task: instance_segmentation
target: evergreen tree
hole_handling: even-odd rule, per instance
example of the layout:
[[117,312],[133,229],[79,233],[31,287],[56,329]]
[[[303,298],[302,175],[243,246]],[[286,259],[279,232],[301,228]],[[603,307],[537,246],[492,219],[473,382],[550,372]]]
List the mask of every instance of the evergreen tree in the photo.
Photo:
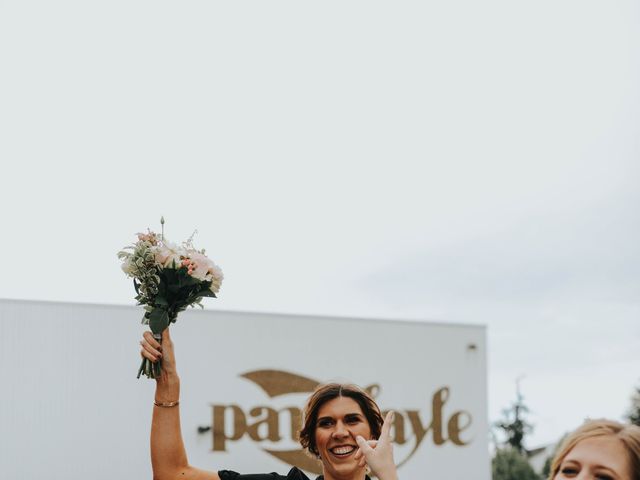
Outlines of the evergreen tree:
[[545,461],[542,472],[542,478],[548,478],[551,472],[551,466],[553,458],[554,457],[548,457]]
[[542,471],[542,478],[547,479],[551,472],[551,466],[552,462],[559,450],[564,441],[567,437],[568,434],[564,434],[561,438],[556,444],[551,455],[546,459]]
[[633,395],[631,399],[631,406],[627,414],[627,418],[632,424],[640,426],[640,387],[636,387]]
[[496,450],[492,463],[492,470],[493,480],[541,480],[540,476],[535,472],[528,462],[527,457],[527,452],[524,446],[525,436],[532,431],[532,425],[528,423],[524,417],[528,411],[521,393],[518,379],[516,383],[516,400],[510,408],[503,411],[504,419],[493,425],[504,433],[505,439],[504,444]]
[[512,448],[509,447],[497,450],[492,462],[492,480],[541,480],[541,477],[537,475],[527,461],[525,455]]
[[533,426],[526,421],[524,417],[529,410],[524,403],[522,394],[520,393],[519,378],[516,382],[516,400],[510,408],[503,411],[504,416],[503,420],[495,424],[498,428],[502,430],[506,436],[506,444],[521,454],[526,453],[524,445],[524,437],[533,430]]

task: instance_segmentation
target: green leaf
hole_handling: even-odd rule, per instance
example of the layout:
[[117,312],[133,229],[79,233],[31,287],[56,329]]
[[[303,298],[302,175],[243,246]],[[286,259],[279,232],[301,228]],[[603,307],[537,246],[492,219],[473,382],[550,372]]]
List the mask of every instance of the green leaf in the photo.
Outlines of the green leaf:
[[164,279],[167,285],[171,285],[175,283],[176,283],[176,270],[170,269],[163,269],[161,272],[161,278]]
[[163,332],[167,327],[169,323],[169,318],[167,310],[159,308],[155,308],[149,315],[149,324],[151,331],[155,334],[159,334]]
[[155,305],[165,307],[169,305],[167,300],[163,297],[159,295],[155,297]]

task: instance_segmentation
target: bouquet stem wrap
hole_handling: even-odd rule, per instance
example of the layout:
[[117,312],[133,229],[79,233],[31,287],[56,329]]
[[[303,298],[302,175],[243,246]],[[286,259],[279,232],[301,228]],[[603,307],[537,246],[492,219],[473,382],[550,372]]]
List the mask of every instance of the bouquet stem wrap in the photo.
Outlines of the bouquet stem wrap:
[[[139,379],[142,374],[143,374],[149,378],[154,379],[160,378],[162,371],[161,362],[163,361],[160,359],[154,363],[147,358],[143,358],[140,366],[138,371],[137,378]],[[153,334],[154,339],[161,343],[162,343],[162,334]]]
[[[170,323],[174,323],[177,319],[177,313],[172,312],[162,308],[154,308],[148,315],[148,322],[154,338],[158,343],[162,344],[162,332],[168,327]],[[162,371],[162,360],[160,359],[155,363],[146,358],[143,358],[138,373],[137,378],[140,378],[141,374],[143,374],[149,378],[154,379],[160,378]]]

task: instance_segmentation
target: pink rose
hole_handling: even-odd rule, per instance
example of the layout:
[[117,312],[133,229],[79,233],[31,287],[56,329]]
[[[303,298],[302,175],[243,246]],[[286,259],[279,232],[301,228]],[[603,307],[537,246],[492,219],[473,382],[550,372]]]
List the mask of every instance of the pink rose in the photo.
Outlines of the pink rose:
[[206,281],[210,279],[210,271],[215,265],[210,259],[203,254],[195,251],[189,253],[189,257],[191,260],[194,267],[191,274],[193,277],[198,279],[202,281]]

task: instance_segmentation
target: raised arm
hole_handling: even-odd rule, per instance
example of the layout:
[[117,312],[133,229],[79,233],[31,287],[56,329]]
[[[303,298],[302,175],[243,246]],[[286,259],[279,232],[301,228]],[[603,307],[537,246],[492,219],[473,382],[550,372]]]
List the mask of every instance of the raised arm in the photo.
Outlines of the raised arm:
[[200,470],[189,465],[181,433],[179,408],[180,388],[180,382],[177,372],[173,345],[168,328],[163,331],[162,346],[155,340],[150,331],[143,334],[141,355],[155,362],[162,358],[162,370],[161,377],[156,380],[156,388],[151,430],[151,458],[154,480],[172,480],[176,479],[193,480],[221,480],[216,472]]

